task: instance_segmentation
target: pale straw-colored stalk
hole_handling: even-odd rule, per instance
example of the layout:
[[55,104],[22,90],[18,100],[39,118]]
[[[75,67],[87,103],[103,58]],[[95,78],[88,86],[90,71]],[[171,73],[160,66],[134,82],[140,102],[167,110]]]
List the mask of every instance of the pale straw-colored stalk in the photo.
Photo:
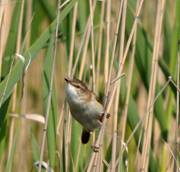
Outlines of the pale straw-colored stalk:
[[[113,97],[114,97],[114,94],[117,87],[117,84],[115,83],[114,82],[113,87],[110,93],[109,87],[111,82],[109,81],[107,85],[107,89],[108,88],[105,93],[106,94],[105,96],[107,97],[104,104],[105,112],[105,118],[104,118],[102,126],[96,141],[94,147],[101,148],[102,144],[102,142],[104,134],[106,122],[107,121],[106,117],[107,113],[110,109]],[[132,40],[133,34],[134,34],[137,23],[137,18],[140,14],[144,0],[141,0],[140,4],[137,11],[135,20],[134,21],[128,40],[126,45],[125,52],[123,55],[122,63],[121,64],[119,68],[118,74],[117,74],[116,78],[120,78],[120,77],[122,74],[123,69],[124,65],[127,55],[127,53],[129,49],[130,44]],[[94,160],[97,153],[95,152],[93,152],[90,159],[87,170],[87,172],[90,172],[93,166]],[[111,78],[110,79],[111,81]]]
[[72,71],[72,64],[74,52],[75,38],[76,23],[77,16],[78,2],[76,2],[76,3],[73,10],[73,15],[72,26],[71,37],[70,52],[69,56],[68,71],[68,76],[71,77]]
[[[81,52],[84,46],[84,49],[81,62],[80,70],[79,75],[79,79],[81,79],[83,74],[84,68],[85,60],[87,49],[87,47],[90,35],[90,17],[89,15],[86,25],[85,30],[83,36],[81,40],[80,46],[78,50],[77,56],[76,57],[75,62],[73,66],[72,73],[72,78],[75,74],[75,73],[77,66],[78,63],[80,58]],[[95,10],[96,4],[96,0],[95,3],[93,5],[93,11]]]
[[[42,166],[41,165],[43,160],[45,147],[46,138],[48,123],[50,109],[51,103],[52,91],[53,87],[53,83],[54,79],[53,81],[55,70],[55,66],[57,51],[57,41],[58,37],[59,23],[60,13],[60,9],[57,9],[57,20],[56,29],[54,35],[55,36],[54,43],[54,49],[52,55],[52,67],[51,74],[50,78],[51,78],[50,82],[49,93],[48,92],[47,106],[45,116],[45,123],[43,131],[42,140],[41,148],[40,153],[40,158],[39,162],[40,162],[38,169],[38,172],[41,172],[42,168]],[[60,6],[61,2],[61,0],[58,0],[58,6]]]
[[[17,149],[20,150],[20,157],[18,161],[19,166],[18,167],[17,171],[27,171],[29,159],[28,153],[30,153],[26,150],[27,151],[23,151],[25,150],[20,148],[28,146],[27,145],[27,138],[28,140],[27,131],[27,121],[25,120],[21,120],[21,124],[20,139],[20,145],[19,143]],[[27,3],[27,9],[24,13],[26,17],[26,34],[24,40],[26,40],[26,50],[28,49],[30,45],[31,31],[31,27],[30,27],[32,19],[32,0],[28,0]],[[28,76],[28,71],[25,70],[24,73],[22,80],[22,96],[20,108],[20,112],[21,114],[25,114],[27,109],[27,103],[28,98],[27,94],[28,90],[27,91],[28,82],[29,74]]]
[[[119,80],[117,79],[121,78],[123,69],[124,68],[124,64],[127,56],[127,54],[129,50],[130,45],[134,34],[136,30],[136,26],[138,22],[138,18],[140,14],[144,0],[141,0],[141,2],[139,4],[137,12],[135,16],[134,22],[132,26],[132,27],[128,40],[126,44],[125,52],[124,52],[122,60],[120,65],[119,68],[117,75],[113,81],[115,80]],[[109,97],[108,103],[106,108],[108,112],[111,106],[112,102],[115,92],[115,91],[117,87],[117,82],[112,83],[114,84],[114,87],[112,88],[111,95]]]
[[85,66],[85,64],[87,56],[87,52],[88,46],[90,35],[90,24],[89,22],[87,33],[85,40],[83,51],[82,56],[81,62],[79,75],[79,79],[82,80],[83,75]]
[[105,5],[105,1],[102,1],[101,4],[101,14],[100,25],[99,29],[98,48],[97,62],[96,71],[96,86],[97,90],[99,90],[99,86],[100,80],[99,82],[100,78],[100,66],[101,62],[102,50],[102,41],[103,35],[104,25],[104,21]]
[[[134,36],[133,35],[132,49],[131,60],[130,58],[129,66],[127,82],[127,92],[124,108],[122,114],[121,123],[120,125],[122,129],[120,133],[121,133],[121,146],[119,155],[120,157],[120,161],[117,162],[120,163],[121,163],[123,158],[122,159],[124,150],[123,147],[124,149],[123,143],[125,143],[125,136],[127,120],[127,116],[129,103],[130,98],[131,86],[133,73],[134,65],[135,54],[136,46],[136,37],[137,31],[137,27],[136,25]],[[136,8],[136,13],[139,5],[139,1],[137,1]],[[121,164],[118,164],[119,170]]]
[[[65,135],[68,137],[65,137],[65,145],[68,145],[64,148],[65,150],[65,170],[68,171],[71,157],[69,156],[70,150],[71,133],[72,131],[71,132],[72,126],[72,120],[71,115],[68,109],[67,115],[68,113],[67,117],[67,121],[66,124],[64,128],[65,128]],[[73,17],[72,28],[71,35],[70,52],[69,56],[68,71],[68,77],[73,77],[72,74],[72,65],[74,53],[75,39],[76,24],[77,16],[78,4],[76,1],[76,3],[73,10]],[[65,114],[65,113],[66,112],[62,113]]]
[[[113,132],[112,149],[112,156],[111,167],[111,171],[116,171],[116,167],[115,162],[116,164],[117,148],[117,132],[118,114],[119,106],[120,90],[121,80],[118,80],[117,83],[118,83],[116,91],[115,101],[114,106],[113,123]],[[120,37],[119,58],[119,66],[120,66],[124,51],[125,34],[126,18],[127,4],[127,0],[124,0],[123,2],[122,19],[120,33]]]
[[[105,55],[104,70],[104,83],[106,88],[104,89],[107,90],[108,75],[109,73],[109,67],[110,51],[110,31],[111,15],[111,0],[107,0],[106,8],[107,12],[106,17],[106,40]],[[97,163],[98,162],[94,160],[93,165],[93,169],[92,169],[94,172]],[[100,155],[101,157],[101,153],[100,152],[95,155],[96,156],[95,159],[97,159]],[[88,169],[89,171],[89,168]]]
[[[23,17],[24,11],[24,0],[23,0],[21,6],[21,10],[19,24],[18,28],[20,29],[18,29],[17,44],[16,49],[16,53],[20,53],[21,42],[22,30]],[[10,156],[12,149],[14,134],[15,120],[16,119],[12,118],[10,124],[9,142],[8,149],[8,158],[9,160]],[[16,84],[13,91],[12,98],[12,113],[15,113],[16,109],[16,105],[17,101],[16,103],[17,99],[16,101],[17,95],[17,84]]]
[[[110,56],[109,58],[110,52],[110,32],[111,16],[111,0],[107,0],[106,19],[106,41],[105,56],[104,71],[104,80],[105,86],[107,86],[108,79],[109,69],[109,60]],[[104,88],[106,89],[108,88]]]
[[148,171],[149,159],[149,155],[151,139],[152,130],[153,116],[153,109],[155,108],[151,107],[151,106],[154,100],[155,94],[156,81],[158,68],[158,61],[159,51],[161,40],[161,35],[163,19],[165,4],[165,0],[159,0],[158,3],[157,16],[155,30],[154,46],[153,50],[152,61],[151,74],[149,91],[148,98],[146,114],[145,122],[144,127],[145,131],[144,132],[144,137],[142,153],[140,168],[139,170]]
[[[3,48],[2,43],[3,45],[3,28],[2,30],[3,26],[3,22],[4,18],[5,8],[3,5],[0,5],[0,76],[1,74],[1,70],[2,62]],[[4,1],[6,0],[2,0],[2,3],[6,2]]]
[[[145,119],[146,115],[145,113],[136,125],[132,131],[130,135],[124,143],[125,146],[123,146],[122,150],[122,154],[126,148],[129,144],[133,138],[137,130],[141,125]],[[153,103],[151,105],[151,109],[150,107],[149,111],[151,110],[158,99],[166,89],[172,81],[171,77],[169,77],[168,81],[167,81],[155,97]],[[116,162],[116,164],[118,164],[120,160],[120,158],[119,156]],[[174,86],[177,88],[175,84]]]
[[[180,152],[180,133],[179,118],[180,113],[179,109],[180,97],[180,93],[178,89],[180,89],[180,40],[178,44],[178,49],[177,64],[177,87],[178,87],[177,91],[176,95],[177,93],[176,102],[176,120],[175,135],[175,152],[174,150],[175,158],[177,160],[178,158],[178,152]],[[179,169],[180,171],[180,165],[179,161],[178,161],[174,161],[174,171],[178,172]]]
[[64,143],[66,144],[63,144],[67,146],[64,147],[65,153],[65,158],[64,156],[65,160],[65,171],[68,172],[70,163],[70,158],[71,160],[70,153],[70,147],[71,137],[72,129],[71,131],[72,125],[72,119],[69,109],[67,112],[67,117],[65,117],[67,121],[64,127],[65,132],[64,136],[63,140],[64,138]]
[[95,53],[94,38],[94,29],[93,20],[94,14],[93,16],[94,11],[93,8],[93,4],[92,0],[89,0],[90,12],[90,24],[91,40],[91,51],[92,63],[91,67],[92,65],[92,89],[95,93],[96,87],[96,74],[95,70],[96,72],[95,67]]
[[118,34],[120,26],[121,17],[122,13],[123,1],[121,1],[118,15],[118,18],[115,31],[114,36],[113,48],[112,50],[111,61],[109,73],[107,86],[107,90],[109,90],[111,83],[112,85],[111,79],[112,75],[113,67],[115,56],[116,49],[118,37]]

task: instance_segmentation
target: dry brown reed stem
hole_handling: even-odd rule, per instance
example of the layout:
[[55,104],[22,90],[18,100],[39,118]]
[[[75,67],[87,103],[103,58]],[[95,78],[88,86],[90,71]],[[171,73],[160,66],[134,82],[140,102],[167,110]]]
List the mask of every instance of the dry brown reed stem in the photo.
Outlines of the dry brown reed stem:
[[4,6],[0,6],[0,30],[1,32],[3,18],[4,12]]
[[[0,76],[1,74],[2,61],[3,49],[2,45],[3,41],[3,37],[2,30],[4,29],[2,29],[4,17],[4,10],[5,12],[4,7],[3,5],[1,6],[0,7]],[[3,3],[5,0],[2,0]]]
[[101,150],[97,155],[96,157],[95,155],[94,165],[93,163],[92,171],[96,172],[96,171],[100,172],[100,168],[102,160]]
[[77,12],[78,2],[76,2],[73,10],[73,16],[72,27],[71,36],[70,51],[69,57],[68,70],[68,75],[70,78],[72,71],[72,64],[74,51],[75,37],[76,23],[77,16]]
[[75,164],[74,170],[75,172],[78,171],[78,164],[81,157],[80,158],[81,148],[82,144],[79,144],[78,149],[77,158]]
[[[171,148],[170,144],[162,139],[163,142],[167,148],[171,156],[172,157],[169,157],[170,160],[172,158],[174,160],[175,166],[173,166],[177,168],[174,169],[174,172],[180,172],[177,170],[180,170],[180,166],[179,168],[178,163],[179,162],[176,156],[176,154],[174,154],[173,148]],[[166,169],[168,168],[168,164],[166,164]],[[169,170],[165,170],[167,171]]]
[[151,107],[152,104],[154,100],[155,94],[156,81],[158,68],[158,60],[161,37],[161,35],[163,19],[165,4],[165,0],[159,0],[158,2],[157,17],[155,29],[155,35],[153,53],[152,60],[151,73],[150,84],[148,98],[146,113],[145,123],[144,128],[145,129],[144,134],[143,146],[142,153],[142,157],[139,171],[148,171],[149,158],[149,154],[151,138],[152,129],[153,115],[153,107]]
[[89,24],[89,28],[88,26],[87,34],[85,38],[85,41],[83,50],[81,62],[79,75],[79,79],[81,80],[83,76],[85,65],[87,54],[88,45],[90,36],[90,22]]
[[[3,31],[4,33],[5,29],[3,29],[3,23],[5,16],[4,17],[5,13],[5,10],[6,12],[5,7],[6,6],[0,5],[0,75],[1,73],[2,62],[3,50],[3,42],[5,41],[3,35]],[[2,3],[5,3],[6,0],[2,0]]]
[[[82,49],[83,49],[81,62],[79,75],[79,79],[82,79],[84,71],[86,57],[87,55],[87,50],[90,36],[91,30],[91,14],[89,17],[86,25],[84,34],[82,39],[81,42],[78,52],[73,69],[71,72],[71,77],[73,77],[75,73],[76,69],[80,56]],[[67,132],[67,136],[71,136],[71,117],[69,112],[68,115],[68,116],[66,128]],[[66,155],[66,170],[68,170],[68,165],[69,157],[68,159],[69,152],[68,145],[65,149]],[[66,144],[69,145],[70,141],[70,137],[67,137],[66,140]],[[93,13],[95,8],[96,3],[96,1],[93,5],[92,9]],[[75,165],[75,170],[77,167],[77,162]],[[80,148],[79,146],[79,150],[80,152]]]
[[[21,125],[20,140],[20,144],[18,144],[18,148],[16,149],[20,150],[19,152],[20,158],[18,161],[18,167],[17,171],[28,171],[27,166],[27,162],[29,162],[29,158],[28,155],[29,155],[27,150],[25,151],[22,149],[21,148],[26,146],[27,144],[27,138],[28,140],[27,131],[27,125],[26,120],[21,120]],[[32,21],[32,0],[28,0],[26,5],[27,7],[25,12],[24,13],[26,17],[26,21],[25,25],[26,29],[26,34],[24,40],[26,40],[26,49],[28,49],[30,45],[31,32],[31,28],[30,25]],[[27,103],[28,97],[27,99],[27,94],[28,76],[28,71],[25,70],[24,73],[22,80],[22,95],[20,108],[20,112],[21,114],[25,114],[26,113]],[[26,163],[24,163],[25,161]]]
[[[129,102],[130,98],[131,86],[133,73],[134,65],[135,56],[136,44],[136,43],[137,27],[136,25],[135,32],[133,37],[132,48],[132,52],[129,64],[129,68],[127,82],[127,95],[126,97],[124,109],[122,114],[121,125],[122,130],[121,134],[122,132],[121,138],[122,142],[125,142],[125,131],[126,127],[127,115]],[[136,11],[138,7],[138,2],[140,1],[137,1],[137,2]],[[121,148],[122,150],[122,145]]]
[[66,1],[62,3],[59,7],[59,9],[61,9],[70,2],[70,0],[66,0]]
[[[177,161],[178,157],[178,152],[180,152],[180,134],[179,119],[180,111],[179,111],[180,95],[179,88],[180,90],[180,41],[179,39],[178,46],[178,50],[177,65],[177,87],[178,87],[177,91],[176,95],[177,93],[176,102],[176,120],[175,135],[175,150],[174,155],[175,153],[175,158]],[[180,171],[180,165],[179,161],[176,162],[175,160],[174,165],[174,171],[178,172],[179,169]]]
[[74,76],[76,71],[77,65],[79,61],[81,53],[82,50],[85,43],[84,43],[86,39],[89,28],[90,23],[90,19],[88,17],[88,19],[85,29],[84,33],[82,37],[80,45],[78,51],[77,55],[75,59],[75,62],[72,69],[72,78]]
[[[100,76],[100,65],[101,61],[102,45],[102,39],[104,27],[104,22],[105,6],[105,1],[102,1],[101,4],[101,16],[100,23],[99,32],[98,51],[97,59],[96,74],[96,81],[95,86],[96,84],[96,89],[99,90]],[[97,156],[96,155],[96,160],[98,157],[98,163],[100,163],[100,169],[98,169],[98,171],[101,171],[103,166],[102,165],[101,161],[102,157],[102,152],[101,155]],[[93,171],[97,171],[97,165],[96,167],[95,165]]]
[[[117,85],[118,84],[114,83],[111,93],[109,87],[111,82],[109,81],[107,82],[110,84],[107,84],[106,97],[108,98],[106,98],[104,106],[105,110],[105,117],[103,121],[103,123],[98,136],[95,145],[95,147],[100,147],[101,149],[105,127],[107,119],[106,120],[107,111],[109,111],[115,91],[117,87]],[[135,19],[131,30],[130,35],[127,42],[125,50],[125,54],[124,52],[122,62],[119,68],[118,74],[117,74],[116,78],[119,78],[122,74],[123,69],[124,65],[127,55],[127,53],[129,49],[130,44],[132,40],[133,34],[134,34],[137,23],[137,18],[140,14],[144,0],[141,0],[140,4],[139,4]],[[88,165],[87,172],[90,172],[92,168],[96,153],[97,152],[93,152],[92,154]],[[111,78],[107,80],[112,80],[111,79]]]
[[65,104],[63,104],[61,108],[61,109],[58,122],[56,132],[58,135],[62,134],[62,132],[61,128],[64,128],[62,127],[63,123],[63,117],[65,116],[63,116]]
[[[68,76],[71,77],[72,73],[72,64],[74,53],[75,36],[76,25],[77,13],[78,6],[78,2],[76,2],[76,3],[73,10],[73,20],[72,25],[71,40],[70,51],[68,67]],[[65,140],[66,143],[64,143],[68,146],[65,147],[65,167],[66,171],[68,169],[69,161],[70,157],[69,159],[69,145],[71,137],[71,131],[72,121],[71,116],[69,111],[68,110],[67,120],[67,124],[66,122],[65,128],[66,134],[67,136]],[[65,113],[64,111],[63,114]],[[63,140],[62,138],[61,140]]]
[[[106,13],[107,11],[106,18],[106,41],[105,56],[104,71],[104,80],[105,86],[107,86],[108,79],[109,69],[109,58],[110,58],[109,56],[110,52],[109,54],[110,46],[110,31],[111,15],[111,0],[107,0],[107,6]],[[108,88],[104,88],[106,89]]]
[[[127,54],[129,50],[130,45],[133,37],[133,35],[135,32],[136,26],[138,22],[138,18],[140,14],[141,10],[144,0],[141,0],[141,2],[139,4],[137,12],[135,16],[134,22],[129,36],[128,40],[126,44],[125,52],[124,52],[122,60],[120,66],[119,65],[119,70],[117,76],[112,80],[118,80],[118,77],[119,79],[122,75],[122,72],[124,67],[125,59],[126,61]],[[114,86],[111,92],[111,96],[109,96],[109,103],[107,105],[107,110],[108,112],[111,106],[112,102],[115,92],[115,91],[117,87],[117,82],[113,84],[115,85]]]
[[[21,8],[20,17],[18,28],[20,29],[18,29],[17,44],[16,49],[16,53],[20,53],[21,42],[22,26],[23,19],[24,7],[24,0],[23,0],[21,4]],[[9,143],[8,146],[8,158],[9,160],[10,156],[12,150],[13,140],[14,134],[15,120],[16,119],[12,118],[10,124],[9,142],[7,143]],[[16,109],[16,105],[17,91],[17,83],[14,87],[12,97],[12,113],[15,113]]]
[[[66,135],[67,137],[65,139],[65,145],[68,145],[65,148],[65,171],[68,171],[71,157],[69,156],[70,150],[70,144],[72,128],[72,118],[68,109],[67,122],[65,126]],[[86,54],[87,50],[88,40],[90,39],[86,39],[86,36],[90,34],[89,27],[89,25],[86,26],[87,29],[84,34],[81,43],[76,59],[75,66],[74,64],[73,70],[69,69],[68,69],[70,73],[69,73],[72,78],[74,76],[77,64],[80,57],[81,49],[82,51],[82,46],[85,40],[85,44],[83,54]],[[85,63],[85,59],[86,58],[82,58],[79,77],[81,80],[83,72]],[[73,14],[74,19],[73,19],[74,24],[74,28],[72,32],[74,32],[74,36],[75,34],[75,25],[77,16],[74,16],[78,14],[77,13],[78,6],[75,8],[77,8],[74,14]],[[72,64],[68,64],[68,68],[72,68]],[[73,55],[73,51],[71,59],[72,58],[70,62],[68,63],[72,63]],[[74,168],[76,168],[76,164],[75,163]],[[90,23],[90,22],[91,21],[87,22]],[[83,56],[85,57],[85,55]],[[74,40],[73,41],[74,43]]]
[[121,1],[119,10],[118,19],[115,31],[115,32],[114,36],[115,34],[114,40],[112,52],[111,58],[111,62],[110,67],[108,81],[107,86],[107,90],[109,90],[110,85],[115,81],[119,80],[120,77],[116,80],[111,81],[113,67],[115,56],[116,49],[118,37],[118,33],[120,25],[122,10],[123,5],[123,1]]
[[59,149],[58,154],[60,155],[59,159],[60,157],[59,163],[61,166],[61,160],[62,156],[61,156],[63,153],[63,137],[64,131],[62,130],[64,127],[64,115],[62,115],[66,112],[64,112],[65,110],[64,109],[65,105],[63,103],[59,117],[59,119],[56,132],[59,137],[58,141],[59,139],[59,143],[58,146],[59,144],[58,151]]
[[[167,143],[169,142],[167,142],[162,139],[162,140],[164,144],[167,148],[167,149],[169,152],[171,156],[169,158],[169,163],[166,164],[166,171],[173,171],[173,167],[171,166],[173,166],[171,162],[172,162],[172,160],[173,158],[173,162],[177,164],[175,166],[178,168],[174,170],[176,171],[173,172],[179,172],[180,168],[178,165],[178,159],[176,159],[176,155],[174,153],[173,148],[171,148],[171,146]],[[169,170],[170,167],[172,170]]]
[[[134,134],[135,134],[137,130],[140,126],[144,120],[146,116],[145,113],[136,125],[132,131],[130,135],[126,141],[125,144],[127,147],[128,145],[134,136]],[[152,104],[150,110],[149,108],[149,112],[152,107],[153,107],[160,95],[162,95],[162,94],[172,81],[171,77],[169,77],[168,81],[167,81],[158,93],[154,99],[153,103]],[[116,164],[118,164],[120,160],[119,161],[120,157],[119,156],[116,162]],[[124,146],[123,145],[122,152],[123,153],[126,147]]]
[[[49,114],[51,103],[52,92],[53,86],[54,76],[55,70],[55,66],[57,51],[57,45],[58,33],[59,25],[60,11],[61,10],[57,9],[57,20],[56,29],[54,35],[55,39],[54,37],[54,49],[52,53],[52,68],[50,78],[51,78],[50,81],[49,91],[48,96],[47,103],[47,107],[45,115],[45,123],[43,131],[42,141],[40,153],[40,158],[39,163],[38,172],[41,172],[41,168],[43,168],[41,166],[43,159],[45,146],[47,130],[48,124]],[[60,6],[61,2],[61,0],[58,0],[58,6]]]
[[[136,44],[136,37],[137,31],[137,27],[136,25],[134,36],[133,35],[132,51],[131,58],[129,64],[129,68],[127,82],[127,93],[125,103],[124,109],[122,113],[121,124],[122,125],[120,125],[122,129],[120,133],[121,133],[121,144],[120,153],[119,155],[121,160],[116,162],[121,162],[123,155],[124,150],[123,147],[123,143],[125,143],[125,133],[126,129],[127,115],[129,103],[130,98],[131,86],[133,73],[134,65],[135,54]],[[139,1],[137,1],[136,10],[137,11],[138,6]],[[120,164],[118,164],[119,170],[120,168]]]
[[[106,8],[107,12],[106,19],[106,41],[105,56],[104,71],[104,81],[106,87],[107,85],[108,80],[109,66],[109,60],[110,56],[109,58],[110,44],[110,30],[111,14],[111,0],[107,0],[107,4]],[[96,156],[97,159],[99,155],[100,157],[101,155],[102,154],[98,153],[96,154],[97,158]],[[95,164],[98,162],[94,161],[93,167],[97,167],[96,166]],[[104,89],[107,90],[107,87]]]
[[[116,167],[115,162],[116,164],[117,148],[117,128],[118,118],[119,102],[120,92],[121,80],[118,80],[117,83],[118,83],[116,91],[115,101],[114,106],[113,123],[113,132],[112,149],[112,156],[111,167],[111,171],[116,171]],[[125,0],[123,1],[122,16],[122,20],[121,25],[120,36],[119,59],[119,66],[120,66],[124,50],[125,33],[126,18],[127,4],[127,0]]]
[[65,151],[65,171],[68,172],[69,167],[70,163],[70,158],[71,160],[70,153],[70,145],[71,135],[72,129],[71,131],[72,127],[72,118],[69,110],[68,109],[67,116],[67,120],[66,124],[64,128],[65,128],[65,133],[64,138],[65,136],[64,140],[66,141],[64,141],[66,146],[64,147]]
[[139,17],[141,10],[144,0],[141,0],[138,7],[137,13],[136,13],[134,22],[129,36],[128,40],[126,44],[126,46],[122,60],[122,64],[121,62],[119,69],[120,69],[121,69],[121,70],[119,70],[120,71],[118,76],[113,80],[115,80],[121,76],[122,71],[121,71],[123,69],[122,68],[124,65],[125,60],[127,56],[127,54],[129,50],[130,45],[135,31],[136,30],[136,26],[138,22],[139,18]]
[[[85,35],[86,33],[85,38],[84,48],[83,50],[81,63],[80,67],[79,78],[81,81],[84,71],[86,58],[87,56],[87,52],[89,40],[91,31],[91,15],[90,15],[87,22],[87,33],[85,30]],[[96,4],[96,0],[93,5],[93,12],[94,12]]]
[[93,5],[92,0],[89,0],[90,12],[90,24],[91,40],[91,49],[92,65],[92,89],[95,93],[96,88],[95,83],[96,85],[96,79],[95,64],[95,54],[94,39],[94,30],[93,19],[94,15],[92,14],[94,13],[93,9]]
[[104,27],[104,21],[105,5],[105,1],[102,1],[101,4],[101,14],[100,25],[99,29],[98,48],[97,62],[96,71],[96,89],[99,90],[99,86],[100,72],[101,54],[102,56],[102,39]]
[[[31,27],[29,27],[32,20],[32,0],[28,0],[27,3],[26,19],[26,49],[28,49],[30,44],[31,34]],[[24,71],[23,85],[22,92],[21,108],[21,114],[25,113],[26,108],[27,104],[27,83],[28,85],[27,81],[28,77],[27,75],[27,71]]]
[[[134,65],[135,56],[136,46],[136,39],[137,31],[137,27],[136,25],[135,32],[133,38],[132,49],[132,53],[129,66],[130,66],[129,68],[129,72],[127,73],[129,73],[127,81],[127,95],[126,97],[124,109],[122,115],[121,124],[122,128],[121,135],[121,139],[122,141],[120,151],[120,158],[121,160],[117,162],[122,162],[123,154],[125,149],[124,148],[122,143],[125,143],[127,145],[125,142],[125,135],[126,127],[127,117],[129,102],[130,98],[131,86],[133,73]],[[136,158],[137,156],[139,151],[137,150],[139,150],[140,142],[141,138],[139,138],[139,140],[136,153]],[[137,12],[140,1],[141,0],[138,0],[136,4],[136,12]],[[119,165],[119,169],[120,169],[120,165],[118,164]],[[136,160],[135,163],[137,164]]]
[[[79,80],[81,75],[81,78],[83,73],[85,60],[82,59],[85,58],[86,53],[87,51],[86,44],[88,44],[90,33],[90,17],[89,15],[87,22],[83,36],[81,41],[80,46],[78,50],[78,51],[75,62],[73,67],[72,74],[72,78],[75,74],[76,68],[79,61],[79,60],[83,46],[85,47],[83,53],[82,57],[80,70],[79,75]],[[96,0],[95,3],[93,5],[93,11],[95,10],[96,4]]]

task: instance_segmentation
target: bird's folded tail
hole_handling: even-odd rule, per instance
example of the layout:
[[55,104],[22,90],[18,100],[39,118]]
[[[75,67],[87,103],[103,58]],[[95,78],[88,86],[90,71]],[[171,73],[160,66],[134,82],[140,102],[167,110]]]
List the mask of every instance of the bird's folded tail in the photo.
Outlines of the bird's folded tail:
[[90,132],[84,129],[83,129],[82,133],[81,138],[82,143],[84,144],[88,143],[88,142],[90,138]]

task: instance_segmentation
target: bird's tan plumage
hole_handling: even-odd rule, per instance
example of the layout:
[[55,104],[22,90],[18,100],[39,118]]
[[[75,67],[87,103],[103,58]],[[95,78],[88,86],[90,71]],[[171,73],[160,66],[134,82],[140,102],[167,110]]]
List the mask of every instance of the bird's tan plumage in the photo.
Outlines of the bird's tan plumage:
[[96,99],[96,97],[94,93],[90,90],[88,88],[83,82],[77,79],[69,79],[65,78],[66,82],[67,82],[66,89],[66,93],[67,101],[69,105],[72,116],[83,126],[84,130],[82,134],[85,133],[84,136],[88,136],[87,132],[91,132],[95,129],[100,127],[102,123],[101,119],[103,112],[103,107]]

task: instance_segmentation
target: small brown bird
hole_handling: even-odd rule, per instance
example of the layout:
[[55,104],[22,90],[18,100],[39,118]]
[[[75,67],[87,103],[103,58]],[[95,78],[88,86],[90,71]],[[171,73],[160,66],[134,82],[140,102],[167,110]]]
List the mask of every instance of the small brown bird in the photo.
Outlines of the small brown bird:
[[101,104],[97,101],[96,96],[93,92],[89,90],[87,86],[81,81],[77,79],[71,79],[65,78],[66,83],[67,81],[66,92],[67,102],[68,102],[72,116],[83,126],[83,129],[81,139],[82,143],[85,144],[89,141],[90,135],[91,132],[95,129],[100,127],[101,126],[104,114],[104,110],[102,104]]

